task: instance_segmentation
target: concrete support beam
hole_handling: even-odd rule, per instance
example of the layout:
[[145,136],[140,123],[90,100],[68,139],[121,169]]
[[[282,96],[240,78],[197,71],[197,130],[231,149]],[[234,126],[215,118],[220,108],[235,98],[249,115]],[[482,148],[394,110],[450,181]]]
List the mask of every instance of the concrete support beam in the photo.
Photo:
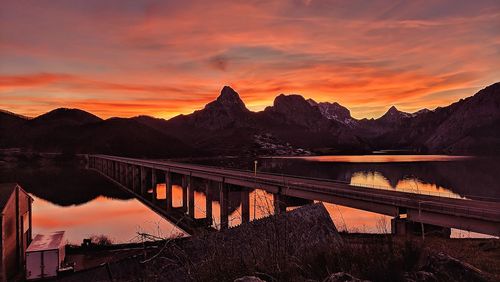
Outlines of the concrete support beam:
[[119,171],[118,182],[121,184],[123,184],[123,165],[121,162],[119,165]]
[[146,171],[145,167],[140,166],[140,193],[141,195],[145,195],[146,193]]
[[286,212],[286,202],[281,199],[282,195],[278,193],[274,193],[273,195],[273,199],[274,209],[275,214],[278,214]]
[[132,165],[132,184],[131,188],[133,192],[136,192],[137,186],[137,170],[135,165]]
[[127,164],[123,164],[122,167],[122,184],[125,186],[127,186]]
[[125,188],[126,186],[129,190],[131,186],[131,165],[127,164],[125,164]]
[[191,176],[187,176],[188,197],[188,215],[193,218],[195,218],[195,201],[194,191],[193,178],[192,180]]
[[166,191],[166,209],[168,212],[172,211],[173,206],[172,202],[173,202],[172,196],[173,198],[172,187],[172,177],[171,172],[165,172]]
[[156,202],[157,198],[157,178],[156,169],[151,169],[151,181],[152,191],[152,195],[151,195],[153,203]]
[[223,230],[228,228],[229,226],[229,186],[223,182],[219,182],[219,191],[220,195],[219,199],[220,203],[220,229]]
[[187,205],[188,192],[187,181],[187,177],[186,175],[182,175],[182,184],[181,182],[182,190],[182,210],[183,212],[187,212],[188,204]]
[[440,237],[449,238],[451,234],[451,228],[443,227],[429,224],[425,224],[412,221],[405,218],[401,218],[397,217],[392,219],[391,220],[391,233],[395,235],[410,235],[421,236],[423,231],[424,236],[436,236]]
[[209,226],[211,226],[213,221],[212,210],[212,191],[211,186],[212,182],[210,180],[206,180],[205,182],[205,186],[206,204],[206,221]]
[[114,167],[114,179],[115,181],[119,181],[119,165],[121,165],[117,162],[115,162]]
[[242,204],[241,209],[242,223],[248,223],[250,220],[250,199],[249,195],[250,193],[248,189],[246,188],[242,188],[241,193],[241,202]]

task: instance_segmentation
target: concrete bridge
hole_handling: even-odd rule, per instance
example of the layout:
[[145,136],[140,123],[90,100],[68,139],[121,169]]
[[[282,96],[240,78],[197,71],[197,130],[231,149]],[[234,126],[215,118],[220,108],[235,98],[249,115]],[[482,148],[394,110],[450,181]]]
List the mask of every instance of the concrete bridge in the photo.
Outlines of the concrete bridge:
[[[190,234],[212,228],[212,208],[211,201],[213,193],[218,193],[220,205],[220,228],[228,228],[228,219],[229,213],[228,198],[229,190],[241,187],[252,189],[262,189],[273,194],[274,213],[286,211],[287,205],[294,201],[321,201],[386,215],[392,217],[392,233],[403,234],[415,228],[415,222],[420,227],[423,223],[425,232],[433,230],[449,235],[450,228],[454,228],[496,236],[500,236],[500,203],[426,195],[390,190],[385,190],[367,187],[353,186],[346,182],[293,176],[286,176],[268,173],[254,172],[156,160],[138,159],[101,155],[88,155],[88,168],[95,170],[133,194],[140,200],[156,212],[173,222]],[[194,219],[194,190],[192,184],[195,180],[204,184],[206,198],[206,219]],[[181,208],[173,208],[172,203],[172,184],[174,178],[181,179],[183,204]],[[242,191],[241,215],[243,223],[250,220],[250,206],[248,192]],[[166,183],[166,200],[158,200],[156,188],[158,183]]]

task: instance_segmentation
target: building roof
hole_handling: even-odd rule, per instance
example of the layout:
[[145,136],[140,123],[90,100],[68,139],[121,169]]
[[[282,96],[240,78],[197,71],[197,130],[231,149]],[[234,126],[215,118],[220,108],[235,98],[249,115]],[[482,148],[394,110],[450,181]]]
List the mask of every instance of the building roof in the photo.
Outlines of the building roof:
[[40,234],[37,234],[27,249],[26,252],[32,252],[57,249],[63,244],[64,244],[63,240],[65,231],[58,231],[44,235]]
[[9,199],[12,194],[13,192],[14,194],[15,189],[18,185],[19,184],[13,183],[0,183],[0,211],[4,211],[3,210]]

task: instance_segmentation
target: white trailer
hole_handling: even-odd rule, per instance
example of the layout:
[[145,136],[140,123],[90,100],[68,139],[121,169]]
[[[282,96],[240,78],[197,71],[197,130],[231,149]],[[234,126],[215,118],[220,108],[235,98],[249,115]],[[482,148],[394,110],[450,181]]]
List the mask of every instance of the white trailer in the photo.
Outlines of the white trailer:
[[26,251],[26,279],[30,280],[47,278],[56,276],[65,258],[64,231],[58,231],[45,235],[37,234]]

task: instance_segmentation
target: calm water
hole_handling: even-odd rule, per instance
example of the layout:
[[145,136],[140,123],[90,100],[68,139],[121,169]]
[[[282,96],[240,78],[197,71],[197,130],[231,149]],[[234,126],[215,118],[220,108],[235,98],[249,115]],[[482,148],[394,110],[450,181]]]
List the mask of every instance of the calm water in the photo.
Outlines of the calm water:
[[[92,172],[69,165],[38,165],[0,169],[0,182],[19,182],[35,199],[33,206],[33,225],[35,233],[44,233],[65,229],[69,243],[79,244],[85,238],[95,235],[106,235],[115,242],[136,242],[141,240],[137,233],[142,232],[164,237],[182,236],[183,232],[119,188]],[[409,190],[420,193],[437,193],[447,196],[496,201],[500,198],[500,179],[500,159],[490,159],[441,156],[375,156],[332,156],[293,158],[263,158],[258,160],[258,171],[299,175],[340,180],[356,184],[372,186],[379,189]],[[390,218],[380,215],[331,204],[325,204],[339,230],[354,232],[390,232]],[[250,203],[250,219],[259,218],[267,215],[273,212],[272,196],[264,191],[258,189],[249,191]],[[231,191],[229,195],[230,217],[230,226],[241,224],[241,191]],[[203,160],[203,164],[232,167],[253,170],[253,159],[231,159]],[[206,205],[203,187],[195,184],[195,217],[200,218],[205,217]],[[214,192],[212,205],[215,228],[220,224],[218,195]],[[173,185],[174,206],[182,206],[181,188],[179,185]],[[471,234],[454,230],[452,235],[456,237],[465,236],[480,237],[480,234]],[[159,199],[165,198],[165,184],[158,184]]]

